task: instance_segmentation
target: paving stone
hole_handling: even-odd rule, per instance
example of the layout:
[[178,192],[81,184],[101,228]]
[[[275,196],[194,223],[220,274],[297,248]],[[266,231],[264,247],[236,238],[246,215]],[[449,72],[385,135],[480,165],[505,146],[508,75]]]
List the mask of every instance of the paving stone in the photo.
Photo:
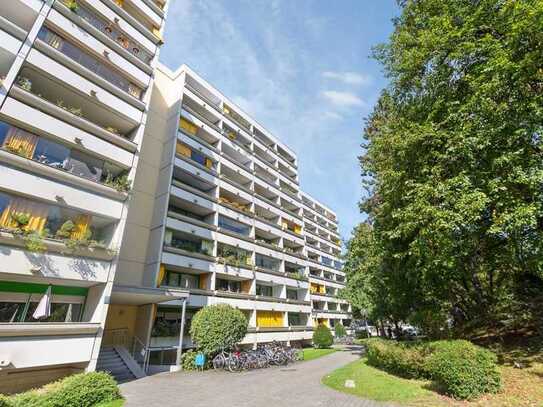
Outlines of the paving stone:
[[149,407],[153,406],[168,407],[186,406],[197,407],[261,407],[283,406],[302,407],[381,407],[391,405],[363,399],[336,391],[325,386],[321,382],[322,377],[336,369],[359,358],[360,349],[352,346],[350,349],[334,353],[311,361],[301,362],[285,367],[278,367],[238,373],[208,371],[201,373],[162,373],[120,385],[121,390],[127,401],[125,407]]

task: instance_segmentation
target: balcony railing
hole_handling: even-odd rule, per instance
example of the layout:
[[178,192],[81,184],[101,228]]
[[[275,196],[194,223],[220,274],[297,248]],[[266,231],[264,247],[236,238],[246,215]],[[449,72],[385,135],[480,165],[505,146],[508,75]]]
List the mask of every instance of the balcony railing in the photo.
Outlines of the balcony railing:
[[38,38],[66,56],[115,86],[121,89],[129,94],[139,100],[143,90],[94,57],[84,52],[76,46],[65,40],[47,28],[43,27],[38,34]]
[[53,168],[59,169],[85,179],[104,184],[116,189],[120,192],[128,192],[130,185],[128,178],[118,169],[113,173],[114,166],[101,159],[93,157],[81,151],[73,149],[0,121],[0,148],[25,158],[33,160]]
[[[118,29],[118,26],[100,17],[88,8],[79,3],[78,6],[74,8],[72,6],[71,10],[86,21],[91,25],[106,35],[144,63],[149,64],[153,58],[152,54],[148,52],[140,45],[134,41],[127,35],[125,33]],[[68,8],[73,4],[73,0],[61,0]]]

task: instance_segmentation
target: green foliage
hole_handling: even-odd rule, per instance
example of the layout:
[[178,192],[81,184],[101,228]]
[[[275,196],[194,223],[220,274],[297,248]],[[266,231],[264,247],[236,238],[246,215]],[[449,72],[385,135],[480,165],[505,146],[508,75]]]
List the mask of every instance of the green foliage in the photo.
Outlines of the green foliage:
[[[182,369],[186,371],[194,371],[199,370],[195,363],[195,358],[200,352],[193,350],[188,350],[187,352],[183,353],[182,358]],[[210,357],[206,357],[203,369],[208,369],[212,367],[212,360]]]
[[313,333],[313,343],[315,347],[320,348],[326,348],[330,347],[333,343],[333,337],[331,332],[329,328],[323,324],[319,324]]
[[501,388],[501,377],[496,363],[497,359],[496,355],[490,351],[477,346],[468,341],[463,340],[441,341],[426,343],[401,343],[377,339],[369,339],[364,341],[367,351],[368,364],[382,369],[390,373],[407,378],[425,378],[434,380],[439,387],[453,397],[461,399],[472,399],[486,393],[495,393]]
[[25,77],[19,76],[17,79],[17,84],[23,89],[27,91],[31,91],[32,87],[32,81],[29,79]]
[[540,62],[543,58],[541,22],[543,18],[543,1],[501,1],[421,0],[401,2],[402,10],[389,41],[375,49],[375,56],[382,64],[390,82],[367,121],[364,133],[364,149],[360,160],[366,196],[361,205],[371,224],[358,227],[347,252],[348,293],[357,309],[367,309],[374,319],[417,321],[431,337],[474,335],[488,329],[499,331],[541,323],[543,296],[543,135],[543,73]]
[[28,233],[23,236],[23,242],[24,240],[26,250],[32,252],[44,252],[47,248],[43,240],[43,236],[40,232],[34,231],[29,233]]
[[406,378],[420,378],[429,376],[425,368],[425,361],[426,351],[424,347],[404,344],[373,338],[375,339],[368,339],[364,341],[367,351],[368,364],[382,369],[399,376]]
[[68,239],[72,234],[75,229],[75,225],[74,224],[71,220],[68,220],[62,224],[60,228],[56,231],[55,236],[55,237],[63,239]]
[[128,174],[125,173],[115,176],[111,173],[108,173],[104,181],[104,184],[113,188],[120,192],[129,192],[131,189],[131,182],[128,177]]
[[16,224],[17,229],[22,229],[27,226],[30,220],[30,215],[27,213],[20,212],[18,213],[13,213],[10,215],[12,219]]
[[39,390],[33,390],[12,396],[0,396],[0,407],[92,407],[100,403],[109,402],[121,398],[116,382],[109,374],[102,372],[92,372],[72,375],[58,381],[45,386]]
[[334,327],[335,334],[336,338],[343,338],[347,333],[345,327],[340,323],[336,323]]
[[426,368],[430,373],[431,378],[437,382],[449,395],[461,399],[472,399],[486,393],[497,393],[501,387],[501,377],[496,365],[497,359],[496,355],[490,351],[474,345],[467,341],[458,340],[456,341],[441,341],[432,343],[430,347],[430,355],[426,363]]
[[234,308],[227,304],[219,304],[204,307],[195,314],[191,323],[190,332],[192,338],[201,352],[208,356],[212,355],[222,349],[229,349],[243,339],[247,332],[247,327],[248,323],[244,314],[239,310]]
[[197,367],[195,363],[195,357],[199,353],[193,350],[190,350],[182,354],[182,369],[186,371],[193,371],[197,370]]

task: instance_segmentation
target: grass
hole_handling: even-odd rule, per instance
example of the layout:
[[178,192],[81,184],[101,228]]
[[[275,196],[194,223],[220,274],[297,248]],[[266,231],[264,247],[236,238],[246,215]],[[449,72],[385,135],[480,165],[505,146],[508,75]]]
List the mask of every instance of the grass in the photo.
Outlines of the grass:
[[[477,400],[468,402],[455,400],[433,391],[434,387],[428,381],[403,379],[367,365],[364,359],[352,363],[336,370],[323,378],[323,383],[337,390],[373,400],[394,402],[401,405],[432,407],[452,406],[457,407],[543,407],[543,341],[539,338],[520,338],[516,341],[507,341],[499,345],[491,346],[492,350],[497,353],[502,376],[503,388],[501,392],[497,394],[483,396]],[[356,388],[345,388],[345,382],[349,379],[355,381]],[[513,367],[515,362],[520,363],[522,368]]]
[[108,402],[101,403],[95,406],[96,407],[122,407],[124,404],[125,399],[118,399],[116,400],[115,400]]
[[333,353],[337,351],[337,349],[332,348],[320,349],[310,348],[306,348],[304,349],[303,350],[303,360],[307,361],[310,360],[316,359],[329,354]]
[[[426,381],[403,379],[367,365],[365,359],[361,359],[336,370],[322,379],[324,384],[337,390],[364,398],[380,401],[392,401],[403,404],[424,403],[439,402],[438,398],[436,394],[425,388],[430,383]],[[355,384],[355,388],[345,388],[345,380],[353,380]]]

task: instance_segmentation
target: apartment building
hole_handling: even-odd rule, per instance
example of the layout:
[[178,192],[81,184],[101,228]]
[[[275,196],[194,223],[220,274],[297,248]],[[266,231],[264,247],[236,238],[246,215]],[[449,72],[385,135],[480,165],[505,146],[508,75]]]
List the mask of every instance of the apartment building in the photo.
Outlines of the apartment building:
[[309,343],[316,324],[350,324],[350,305],[337,295],[346,282],[338,258],[341,248],[334,211],[300,190],[296,154],[186,65],[173,72],[157,63],[167,5],[166,0],[13,0],[0,2],[0,280],[0,393],[13,393],[81,370],[110,370],[120,382],[145,375],[148,364],[178,365],[181,352],[193,346],[188,334],[193,314],[206,305],[227,303],[243,311],[249,322],[249,332],[242,342],[247,347],[274,340],[295,344]]
[[[11,0],[0,2],[0,188],[0,392],[14,392],[50,381],[75,371],[94,369],[101,345],[108,306],[119,301],[126,302],[126,288],[113,289],[113,282],[120,259],[122,242],[126,227],[135,221],[128,216],[130,203],[128,190],[137,168],[159,48],[167,4],[161,0]],[[156,299],[181,297],[186,294],[162,290],[146,293]],[[49,311],[38,305],[48,303]]]
[[[160,65],[156,72],[151,105],[140,160],[155,163],[136,173],[136,184],[141,176],[149,189],[136,217],[145,220],[146,226],[128,226],[127,235],[148,238],[147,251],[140,250],[138,265],[132,260],[128,268],[120,267],[115,280],[116,285],[188,290],[190,297],[144,306],[153,308],[144,312],[142,307],[116,305],[110,309],[105,332],[122,337],[137,334],[137,346],[143,345],[149,353],[147,363],[174,363],[181,350],[193,347],[188,332],[192,316],[205,305],[225,303],[240,309],[249,320],[249,332],[241,343],[250,346],[275,340],[299,345],[310,342],[314,327],[320,323],[333,327],[336,322],[348,325],[351,317],[349,304],[337,296],[346,282],[338,258],[341,249],[336,216],[331,210],[300,190],[296,154],[188,67],[183,65],[175,73]],[[144,313],[150,317],[147,329],[135,328],[135,316]],[[120,314],[133,315],[129,328]],[[147,200],[154,193],[154,203]]]

